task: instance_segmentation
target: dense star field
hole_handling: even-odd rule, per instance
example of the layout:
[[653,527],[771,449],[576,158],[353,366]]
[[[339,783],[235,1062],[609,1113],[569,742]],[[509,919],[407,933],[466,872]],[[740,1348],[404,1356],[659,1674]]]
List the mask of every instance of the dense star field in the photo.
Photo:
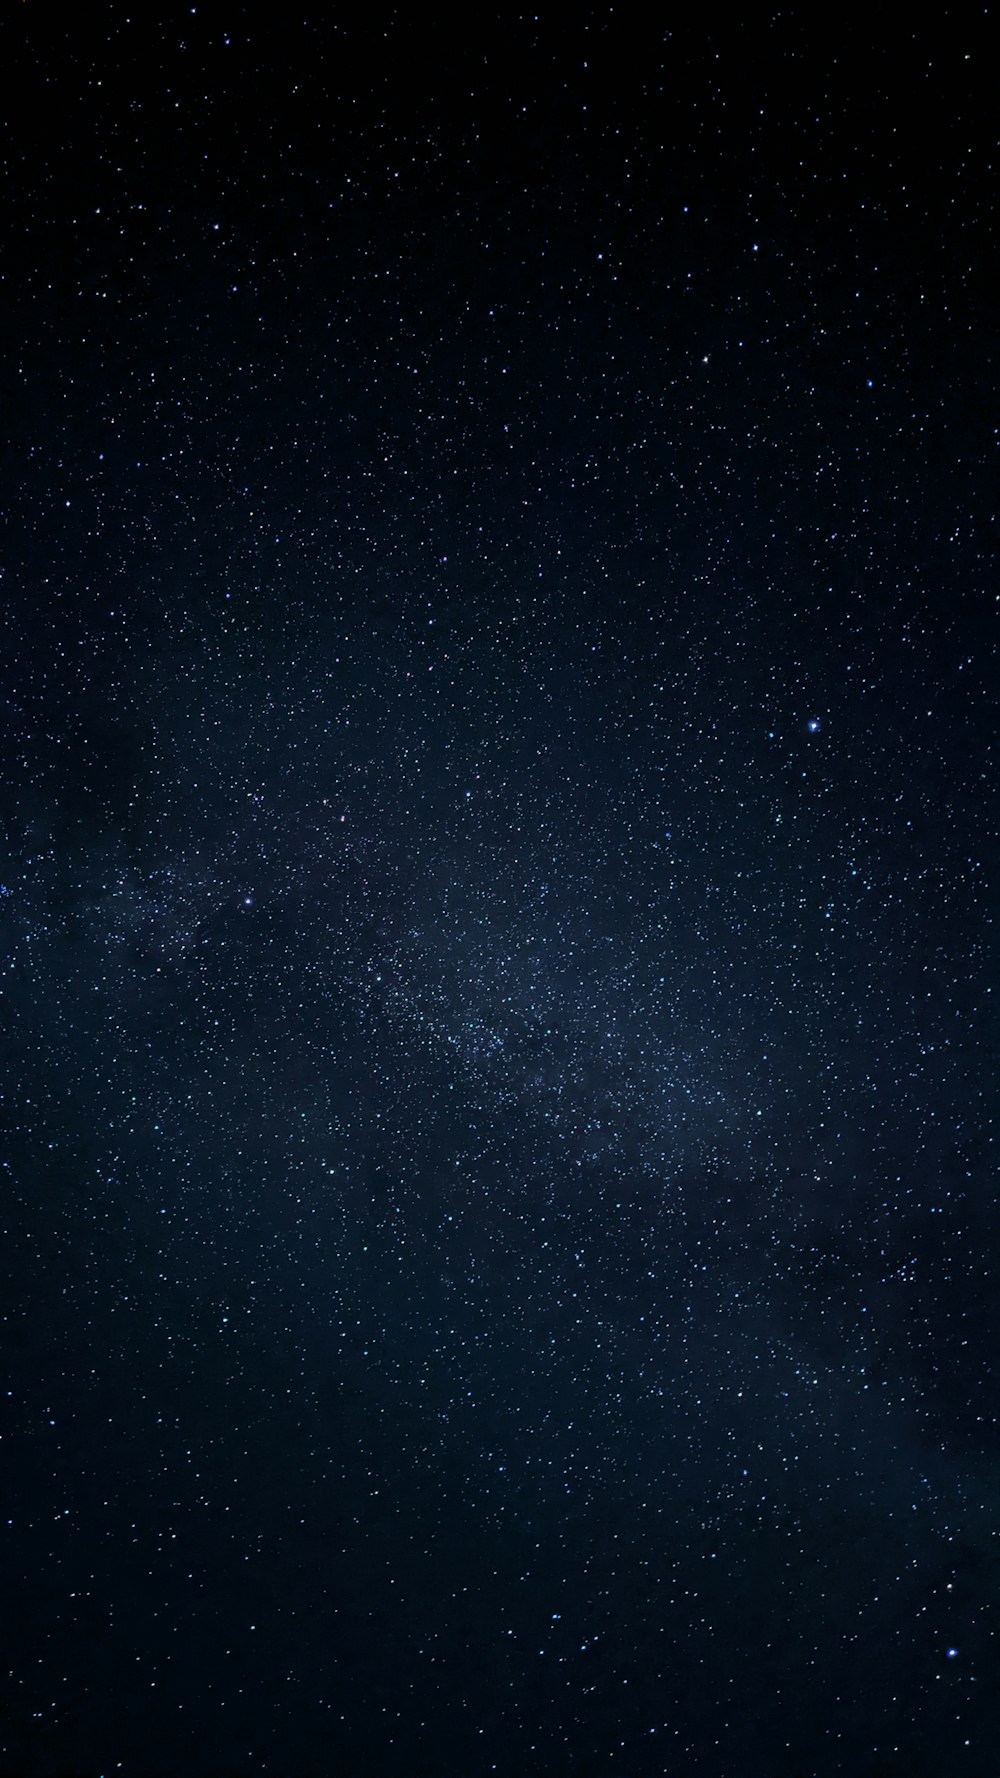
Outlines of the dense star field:
[[1000,1740],[1000,1463],[990,910],[996,879],[996,34],[986,11],[956,8],[917,28],[787,8],[744,25],[622,8],[453,16],[347,6],[273,16],[240,5],[137,9],[97,4],[74,15],[12,6],[0,28],[5,127],[0,300],[3,1050],[0,1161],[3,1344],[0,1778],[995,1778]]

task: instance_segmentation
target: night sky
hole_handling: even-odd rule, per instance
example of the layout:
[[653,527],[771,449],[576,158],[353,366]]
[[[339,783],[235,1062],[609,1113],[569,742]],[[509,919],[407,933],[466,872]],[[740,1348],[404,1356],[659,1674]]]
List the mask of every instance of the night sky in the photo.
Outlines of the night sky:
[[991,1117],[998,1055],[989,913],[996,882],[996,31],[983,8],[932,9],[929,24],[792,7],[741,25],[693,8],[474,13],[336,5],[311,11],[90,5],[65,24],[54,8],[10,6],[0,30],[4,170],[0,198],[2,1265],[0,1776],[32,1778],[995,1778],[1000,1768],[1000,1301]]

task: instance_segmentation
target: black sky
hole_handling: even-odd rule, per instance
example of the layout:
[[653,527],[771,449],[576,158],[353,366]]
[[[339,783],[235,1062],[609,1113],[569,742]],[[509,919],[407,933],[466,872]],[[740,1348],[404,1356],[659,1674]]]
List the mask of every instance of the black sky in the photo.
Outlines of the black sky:
[[4,1536],[0,1717],[1,1778],[941,1778],[995,1778],[1000,1731],[996,1245],[991,905],[996,869],[996,31],[982,8],[939,9],[928,24],[787,8],[744,24],[622,7],[452,17],[372,6],[278,15],[238,6],[140,10],[10,8],[0,28],[5,108],[0,305],[3,1089]]

